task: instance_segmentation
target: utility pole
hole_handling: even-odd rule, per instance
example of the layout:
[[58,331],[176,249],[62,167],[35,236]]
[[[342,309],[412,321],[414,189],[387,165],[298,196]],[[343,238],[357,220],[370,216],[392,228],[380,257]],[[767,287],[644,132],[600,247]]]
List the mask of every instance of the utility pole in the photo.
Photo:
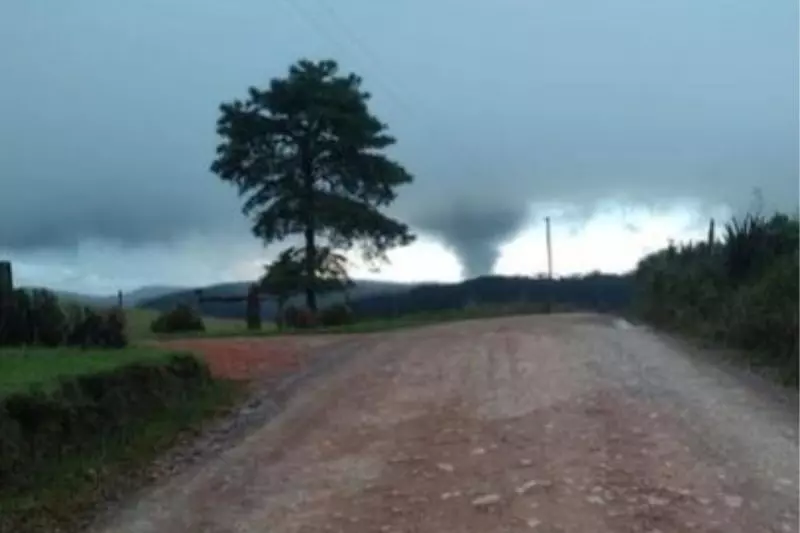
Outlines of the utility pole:
[[548,273],[548,279],[552,280],[553,276],[552,261],[551,231],[550,222],[550,216],[545,217],[546,227],[546,239],[547,251]]
[[547,298],[546,307],[546,313],[552,313],[553,287],[552,255],[551,239],[550,216],[545,217],[546,229],[547,260],[548,266]]

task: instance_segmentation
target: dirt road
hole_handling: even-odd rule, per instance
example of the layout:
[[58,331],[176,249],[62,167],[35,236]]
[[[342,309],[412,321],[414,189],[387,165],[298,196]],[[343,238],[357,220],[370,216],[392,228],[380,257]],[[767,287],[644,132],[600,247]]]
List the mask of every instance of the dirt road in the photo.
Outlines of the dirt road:
[[589,532],[797,532],[798,455],[796,398],[728,372],[643,329],[605,317],[574,315],[473,321],[350,339],[344,346],[351,357],[305,384],[276,418],[212,460],[165,482],[115,514],[100,531],[133,533],[270,532]]

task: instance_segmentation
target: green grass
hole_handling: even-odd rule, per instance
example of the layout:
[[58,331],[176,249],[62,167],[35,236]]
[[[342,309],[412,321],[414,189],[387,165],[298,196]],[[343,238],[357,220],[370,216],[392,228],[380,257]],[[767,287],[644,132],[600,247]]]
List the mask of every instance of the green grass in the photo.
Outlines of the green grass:
[[14,493],[4,492],[0,487],[0,532],[29,533],[44,531],[61,531],[68,532],[82,530],[86,518],[99,509],[105,507],[109,496],[129,493],[146,482],[153,470],[153,461],[177,443],[197,432],[205,422],[225,412],[241,397],[242,387],[231,382],[215,381],[178,406],[161,412],[129,429],[126,441],[106,442],[103,454],[72,457],[56,462],[28,489]]
[[50,385],[55,384],[59,378],[108,370],[134,362],[163,359],[171,355],[161,350],[144,347],[130,347],[118,350],[63,348],[22,347],[24,348],[0,348],[0,395],[27,389],[32,386],[40,386],[46,389]]
[[[546,312],[544,303],[538,303],[525,303],[469,306],[461,309],[414,313],[390,318],[364,319],[352,324],[310,329],[285,329],[280,332],[272,321],[264,320],[261,329],[256,331],[248,330],[244,320],[203,317],[206,329],[200,332],[186,332],[170,334],[155,334],[150,331],[150,324],[159,312],[145,309],[127,309],[129,338],[131,342],[183,338],[205,338],[256,337],[282,335],[347,334],[380,332],[460,320],[481,319],[519,314],[534,314]],[[562,312],[571,310],[563,306],[555,305],[553,312]]]
[[[257,337],[281,335],[347,334],[373,333],[455,321],[492,318],[505,316],[544,313],[546,309],[542,303],[479,305],[458,309],[408,314],[390,318],[364,319],[351,324],[309,329],[293,329],[289,328],[279,331],[272,322],[265,322],[261,330],[253,331],[248,330],[243,325],[239,328],[209,328],[204,332],[184,334],[175,334],[174,337],[192,337],[221,338],[238,336]],[[571,308],[561,305],[555,305],[552,312],[569,312]]]
[[[153,333],[150,329],[151,322],[161,313],[159,311],[139,308],[130,308],[125,310],[128,337],[131,342],[164,338],[184,337],[223,336],[235,336],[248,334],[244,318],[240,319],[226,319],[210,317],[202,317],[207,331],[201,332],[194,332],[169,335]],[[272,325],[266,322],[265,329],[269,329]]]

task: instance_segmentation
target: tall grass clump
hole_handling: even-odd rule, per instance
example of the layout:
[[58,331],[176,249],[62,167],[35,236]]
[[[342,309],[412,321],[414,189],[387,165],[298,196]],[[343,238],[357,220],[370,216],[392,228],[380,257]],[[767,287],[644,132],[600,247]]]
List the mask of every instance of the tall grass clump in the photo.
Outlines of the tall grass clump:
[[712,221],[706,241],[669,246],[644,258],[638,265],[635,274],[635,305],[640,316],[658,326],[677,329],[710,339],[724,346],[742,349],[751,363],[776,369],[783,381],[798,385],[798,275],[798,237],[800,230],[797,216],[778,213],[769,217],[757,214],[734,218],[725,225],[721,238],[717,238]]

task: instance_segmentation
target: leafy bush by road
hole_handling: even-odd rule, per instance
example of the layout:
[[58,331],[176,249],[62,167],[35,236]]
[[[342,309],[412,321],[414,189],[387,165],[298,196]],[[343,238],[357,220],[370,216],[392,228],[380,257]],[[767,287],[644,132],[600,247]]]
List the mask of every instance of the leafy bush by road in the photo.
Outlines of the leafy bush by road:
[[188,332],[205,331],[205,326],[202,317],[190,306],[186,304],[180,304],[171,310],[163,313],[154,320],[151,325],[151,330],[155,333],[165,333]]
[[[174,443],[181,433],[213,414],[233,400],[235,391],[228,383],[212,380],[206,365],[191,356],[153,351],[145,353],[140,349],[115,351],[37,350],[28,353],[24,350],[7,350],[0,354],[1,367],[12,372],[10,384],[6,375],[0,375],[0,532],[71,531],[81,529],[82,523],[109,495],[136,485],[150,461]],[[62,361],[71,361],[79,370],[73,374],[60,375]],[[85,365],[80,356],[90,360]]]
[[38,289],[34,290],[17,289],[10,294],[8,298],[0,303],[0,346],[25,346],[36,345],[53,347],[66,345],[71,346],[121,348],[127,344],[124,314],[118,309],[98,311],[90,308],[74,305],[63,305],[52,291]]
[[353,312],[346,304],[334,304],[322,310],[319,315],[319,323],[324,327],[331,327],[348,325],[354,323],[355,319]]
[[731,347],[744,349],[750,354],[751,362],[777,368],[783,381],[798,384],[798,235],[800,229],[797,216],[776,214],[770,217],[750,215],[730,221],[721,240],[716,238],[712,222],[706,241],[670,246],[645,258],[639,263],[635,275],[636,293],[635,302],[640,315],[656,325],[687,331]]

